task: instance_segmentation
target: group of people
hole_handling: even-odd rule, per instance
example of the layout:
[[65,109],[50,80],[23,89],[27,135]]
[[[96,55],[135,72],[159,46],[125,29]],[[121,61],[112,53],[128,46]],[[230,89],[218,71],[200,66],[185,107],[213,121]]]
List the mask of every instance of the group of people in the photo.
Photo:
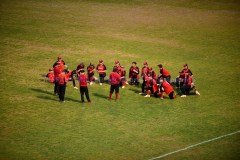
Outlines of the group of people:
[[[112,71],[109,76],[108,81],[110,85],[110,90],[108,99],[111,100],[114,92],[115,92],[115,100],[119,99],[119,88],[125,88],[127,84],[139,86],[140,82],[140,77],[142,80],[141,91],[139,94],[145,95],[145,97],[151,97],[151,95],[164,99],[164,94],[168,95],[170,99],[174,99],[176,96],[174,90],[173,83],[171,83],[171,75],[169,71],[164,68],[162,64],[158,64],[159,70],[159,75],[157,75],[153,68],[149,67],[147,62],[144,62],[142,67],[141,72],[136,62],[132,62],[132,64],[129,70],[129,84],[126,75],[126,69],[122,66],[118,60],[114,64]],[[84,95],[89,103],[91,102],[88,89],[88,84],[91,85],[98,80],[99,85],[103,85],[106,81],[106,72],[107,68],[103,61],[104,60],[100,60],[96,67],[91,63],[85,68],[84,63],[80,63],[75,70],[69,70],[67,66],[61,56],[58,56],[57,61],[53,65],[49,72],[46,76],[49,82],[54,83],[54,94],[59,95],[59,102],[64,102],[65,93],[66,87],[67,82],[72,81],[74,89],[78,89],[76,85],[75,80],[77,79],[79,83],[79,87],[81,98],[81,102],[85,102]],[[184,64],[183,68],[176,80],[174,85],[179,88],[182,94],[181,97],[187,97],[185,96],[191,93],[189,92],[193,89],[195,94],[200,95],[200,94],[196,89],[193,82],[193,75],[187,64]],[[99,75],[99,80],[94,76],[96,71]]]

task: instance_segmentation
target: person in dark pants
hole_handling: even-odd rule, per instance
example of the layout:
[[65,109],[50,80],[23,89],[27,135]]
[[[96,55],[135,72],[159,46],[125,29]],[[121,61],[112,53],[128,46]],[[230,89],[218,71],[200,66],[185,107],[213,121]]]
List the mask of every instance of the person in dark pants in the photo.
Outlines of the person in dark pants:
[[57,80],[57,82],[59,89],[59,101],[61,102],[65,102],[64,99],[65,95],[66,87],[67,80],[65,72],[63,72],[65,71],[61,72],[58,76],[56,80]]
[[146,91],[146,82],[145,77],[149,74],[149,70],[148,63],[146,62],[144,62],[144,68],[143,66],[141,74],[143,81],[142,85],[141,89],[142,87],[142,92],[138,94],[144,94]]
[[109,98],[107,99],[111,100],[112,99],[112,95],[115,90],[116,101],[118,98],[119,100],[119,85],[121,80],[121,76],[116,72],[118,71],[117,68],[113,68],[113,72],[110,73],[109,80],[111,85],[110,90]]
[[84,93],[86,97],[88,102],[90,103],[91,101],[89,95],[89,93],[87,85],[88,85],[87,83],[87,79],[88,79],[87,75],[86,75],[84,70],[80,70],[80,73],[78,77],[80,90],[81,100],[82,103],[84,103]]
[[104,79],[106,76],[106,71],[107,69],[104,63],[103,64],[103,60],[99,60],[99,64],[97,65],[96,70],[98,71],[99,75],[99,81],[100,83],[98,84],[102,85],[104,83]]

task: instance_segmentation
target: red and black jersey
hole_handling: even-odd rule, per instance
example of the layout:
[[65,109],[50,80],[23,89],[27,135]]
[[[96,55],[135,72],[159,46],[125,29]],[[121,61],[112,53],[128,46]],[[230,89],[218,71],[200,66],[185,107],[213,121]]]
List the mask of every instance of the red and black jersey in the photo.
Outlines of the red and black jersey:
[[163,68],[161,68],[160,71],[160,73],[164,78],[170,76],[170,72],[167,70]]
[[178,77],[183,78],[185,77],[185,74],[189,74],[190,76],[193,75],[190,69],[188,67],[187,69],[183,69],[180,73],[179,71],[180,75],[180,76]]
[[193,82],[192,76],[185,76],[185,78],[183,80],[183,85],[187,86],[191,86],[191,85]]
[[53,69],[56,65],[63,65],[64,67],[65,63],[63,60],[58,60],[60,61],[56,61],[53,65]]
[[106,66],[103,64],[98,64],[96,68],[96,69],[99,73],[100,74],[105,74],[106,70],[107,70]]
[[121,76],[122,68],[120,65],[118,66],[115,65],[113,68],[114,71],[116,68],[116,72]]
[[153,78],[153,79],[157,80],[157,76],[155,72],[156,71],[150,70],[149,73],[148,77],[149,76]]
[[145,65],[142,69],[142,71],[141,75],[143,78],[148,75],[149,75],[149,67],[145,67]]
[[168,94],[169,94],[173,91],[174,91],[173,87],[166,81],[164,80],[161,85],[160,88],[163,88],[165,93]]
[[95,67],[94,65],[90,65],[87,67],[87,71],[88,75],[94,75],[94,71]]
[[121,76],[116,72],[111,72],[109,78],[111,85],[115,85],[119,84],[121,80]]
[[133,67],[135,66],[131,66],[129,70],[129,78],[138,78],[139,72],[139,68],[137,66]]
[[49,82],[53,83],[55,79],[55,77],[54,72],[50,72],[45,76],[47,77]]
[[64,68],[64,66],[62,65],[56,65],[53,70],[54,70],[54,72],[55,78],[59,76],[60,72],[61,74]]
[[84,72],[83,74],[80,74],[78,78],[79,82],[79,86],[82,87],[87,87],[87,76]]
[[59,86],[60,85],[63,86],[61,85],[66,85],[66,84],[68,80],[65,73],[63,72],[59,74],[56,80],[57,80]]

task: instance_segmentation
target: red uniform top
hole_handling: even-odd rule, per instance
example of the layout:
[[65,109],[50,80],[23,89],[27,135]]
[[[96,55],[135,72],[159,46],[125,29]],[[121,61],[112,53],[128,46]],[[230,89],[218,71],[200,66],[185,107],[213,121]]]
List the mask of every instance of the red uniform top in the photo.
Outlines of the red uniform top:
[[169,94],[173,91],[174,91],[173,87],[166,81],[163,81],[161,85],[161,87],[163,87],[165,93],[168,94]]
[[170,76],[170,72],[167,70],[163,68],[160,70],[160,74],[161,73],[163,77],[167,77]]
[[94,75],[94,71],[95,67],[92,65],[91,65],[87,67],[87,71],[89,75],[90,74]]
[[105,70],[107,70],[105,65],[103,64],[98,64],[96,69],[98,69],[96,70],[100,73],[98,74],[104,74],[105,72]]
[[191,86],[191,85],[193,82],[193,80],[191,76],[187,76],[184,78],[183,85],[190,86]]
[[188,67],[187,69],[183,69],[180,73],[179,71],[180,75],[179,77],[181,78],[184,78],[186,73],[190,74],[188,75],[193,75],[190,69]]
[[70,69],[66,75],[67,80],[70,80],[71,78],[72,71]]
[[111,85],[115,85],[119,84],[121,80],[121,76],[116,72],[111,72],[109,78]]
[[129,78],[138,78],[139,73],[139,69],[136,65],[134,68],[132,65],[129,71]]
[[121,72],[120,76],[123,77],[127,76],[126,75],[126,71],[122,66],[120,72],[121,70]]
[[55,76],[53,72],[49,72],[46,77],[48,77],[49,82],[53,83],[55,79]]
[[142,70],[141,76],[144,77],[148,75],[149,73],[149,67],[143,67]]
[[56,79],[58,77],[61,72],[62,74],[62,72],[64,68],[64,66],[62,65],[56,65],[54,68],[54,74]]
[[79,82],[79,86],[82,87],[87,87],[87,76],[84,72],[84,74],[80,74],[78,78]]
[[66,84],[68,80],[65,73],[63,72],[59,74],[57,78],[58,84],[61,85],[65,85]]
[[119,66],[115,66],[114,65],[113,70],[116,69],[116,71],[121,77],[122,75],[122,68],[119,64]]

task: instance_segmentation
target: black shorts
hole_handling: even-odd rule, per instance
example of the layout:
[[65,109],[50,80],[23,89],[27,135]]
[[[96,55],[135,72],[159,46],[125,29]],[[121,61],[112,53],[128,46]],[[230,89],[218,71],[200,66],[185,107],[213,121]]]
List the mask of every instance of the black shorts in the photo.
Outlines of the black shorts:
[[110,89],[110,93],[113,93],[115,89],[115,93],[119,93],[119,84],[115,85],[111,85]]
[[171,99],[174,99],[174,91],[172,91],[169,95],[170,100]]

